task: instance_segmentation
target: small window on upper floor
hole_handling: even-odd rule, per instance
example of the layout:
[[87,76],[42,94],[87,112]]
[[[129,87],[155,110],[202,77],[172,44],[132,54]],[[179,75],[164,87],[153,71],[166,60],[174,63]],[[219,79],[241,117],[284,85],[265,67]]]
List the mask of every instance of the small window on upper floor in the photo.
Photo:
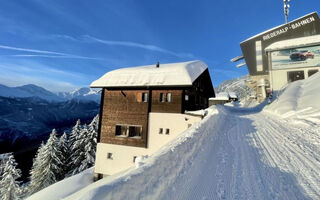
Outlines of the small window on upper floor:
[[167,128],[166,131],[166,133],[164,134],[169,135],[170,131],[171,130]]
[[171,93],[167,93],[166,98],[166,102],[171,102]]
[[185,95],[185,101],[188,101],[189,99],[189,95]]
[[159,134],[163,134],[163,128],[159,128]]
[[142,102],[148,102],[148,93],[142,93]]
[[165,102],[165,97],[164,93],[160,93],[160,96],[159,101],[161,102]]
[[107,159],[109,159],[113,160],[113,154],[111,153],[107,153]]

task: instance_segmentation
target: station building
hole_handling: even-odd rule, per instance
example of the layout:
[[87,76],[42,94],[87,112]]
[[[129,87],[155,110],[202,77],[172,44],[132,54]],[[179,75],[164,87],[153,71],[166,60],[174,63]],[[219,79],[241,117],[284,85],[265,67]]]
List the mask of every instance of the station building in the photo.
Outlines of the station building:
[[231,60],[233,62],[237,62],[243,59],[246,61],[238,65],[239,66],[246,65],[249,71],[250,79],[246,82],[248,86],[255,89],[256,93],[256,97],[259,101],[263,101],[271,92],[280,90],[290,83],[297,80],[304,79],[319,71],[320,67],[320,21],[317,13],[314,12],[294,20],[288,23],[270,29],[254,36],[240,43],[240,45],[243,55],[237,57]]

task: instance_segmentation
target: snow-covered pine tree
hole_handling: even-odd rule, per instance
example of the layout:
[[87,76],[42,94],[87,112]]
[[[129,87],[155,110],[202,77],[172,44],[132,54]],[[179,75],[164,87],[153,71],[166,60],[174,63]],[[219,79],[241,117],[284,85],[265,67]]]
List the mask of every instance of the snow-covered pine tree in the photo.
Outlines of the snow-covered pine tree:
[[98,132],[99,120],[99,115],[96,115],[93,119],[89,125],[89,129],[92,128],[94,129],[96,133]]
[[14,155],[10,155],[4,166],[3,171],[3,172],[0,183],[0,198],[3,200],[14,200],[19,199],[20,195],[20,188],[19,183],[17,180],[21,175],[21,170],[16,168],[17,164],[13,156]]
[[79,135],[78,136],[74,142],[71,149],[71,154],[70,159],[72,163],[72,167],[73,166],[70,171],[70,174],[74,175],[80,172],[81,172],[80,168],[82,161],[86,159],[85,156],[86,136],[87,138],[88,132],[88,126],[85,124],[80,131]]
[[33,164],[31,171],[30,183],[28,189],[30,195],[56,182],[61,175],[62,171],[60,167],[61,166],[61,162],[58,156],[58,141],[56,135],[56,131],[54,128],[47,142],[45,145],[41,145],[35,158]]
[[78,119],[75,125],[72,129],[72,131],[69,138],[69,144],[70,146],[68,147],[72,147],[72,146],[79,136],[81,129],[81,123],[80,119]]
[[82,127],[81,128],[81,123],[80,119],[78,119],[75,125],[72,129],[71,133],[69,137],[68,144],[70,152],[71,151],[68,159],[67,160],[67,169],[68,173],[67,176],[72,175],[72,173],[73,169],[77,166],[74,165],[72,156],[75,156],[74,153],[75,150],[74,145],[76,141],[80,138],[80,134]]
[[0,179],[3,173],[4,168],[8,155],[9,154],[0,154]]
[[64,134],[59,138],[58,145],[58,152],[57,157],[58,155],[60,162],[61,160],[61,164],[60,166],[61,172],[59,177],[57,177],[57,180],[61,180],[65,177],[68,172],[68,160],[70,155],[68,141],[67,135],[64,131]]
[[85,147],[84,145],[85,160],[82,160],[81,164],[79,168],[79,171],[82,171],[89,168],[93,166],[95,161],[96,148],[97,142],[97,138],[98,120],[98,114],[92,121],[89,125],[87,134],[85,138]]

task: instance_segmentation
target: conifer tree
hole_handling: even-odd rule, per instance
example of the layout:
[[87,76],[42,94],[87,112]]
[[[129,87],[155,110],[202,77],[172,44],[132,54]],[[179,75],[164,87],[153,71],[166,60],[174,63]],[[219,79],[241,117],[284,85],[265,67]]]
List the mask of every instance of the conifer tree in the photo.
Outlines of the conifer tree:
[[54,183],[58,180],[61,175],[61,161],[58,156],[58,141],[56,135],[56,131],[54,128],[46,144],[42,144],[38,150],[36,157],[35,157],[31,171],[30,184],[28,188],[29,190],[29,194],[32,194]]
[[14,155],[10,155],[4,166],[3,171],[3,172],[0,183],[0,198],[3,200],[14,200],[19,199],[20,193],[20,188],[19,183],[17,180],[21,175],[21,170],[16,168],[17,164],[13,156]]
[[80,167],[82,162],[86,159],[85,156],[85,152],[86,138],[88,134],[88,126],[85,124],[80,131],[77,138],[76,139],[73,144],[71,150],[71,154],[70,159],[72,163],[72,167],[73,166],[70,172],[73,176],[74,175],[78,173],[81,172]]
[[68,143],[67,135],[64,131],[64,134],[59,138],[58,145],[58,157],[61,162],[61,167],[60,165],[61,172],[59,177],[58,178],[57,176],[58,180],[62,180],[66,175],[67,174],[69,169],[68,168],[69,157],[70,155]]
[[98,115],[93,118],[93,119],[89,125],[90,126],[84,125],[82,128],[79,134],[79,136],[75,142],[72,148],[72,153],[71,157],[73,162],[72,175],[76,174],[84,170],[93,166],[95,161],[95,157],[97,141],[97,135],[99,119]]
[[69,144],[71,148],[74,143],[79,137],[79,136],[81,129],[81,123],[80,119],[78,119],[75,125],[72,130],[71,135],[70,133]]

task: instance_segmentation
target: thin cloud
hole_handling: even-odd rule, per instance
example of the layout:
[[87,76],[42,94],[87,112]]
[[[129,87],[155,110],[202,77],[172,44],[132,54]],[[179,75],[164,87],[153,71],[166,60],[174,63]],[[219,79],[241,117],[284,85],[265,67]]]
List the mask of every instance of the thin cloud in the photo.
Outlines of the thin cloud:
[[14,47],[12,46],[0,45],[0,49],[5,49],[10,50],[27,52],[36,53],[40,53],[40,55],[27,54],[15,55],[11,55],[11,56],[30,57],[53,57],[55,56],[57,58],[68,58],[85,59],[102,60],[101,58],[96,58],[81,56],[69,54],[59,52],[42,50],[33,49],[25,48]]
[[144,44],[128,41],[120,41],[104,40],[87,35],[85,35],[84,38],[88,40],[104,44],[112,46],[119,46],[132,47],[139,48],[151,51],[155,51],[168,54],[171,55],[181,58],[190,58],[194,59],[195,57],[194,55],[187,53],[177,53],[160,47],[153,45]]
[[101,60],[105,60],[101,58],[87,57],[83,56],[69,55],[48,55],[42,54],[44,55],[40,54],[15,54],[13,55],[3,55],[1,56],[16,57],[37,57],[54,58],[69,58],[74,59],[72,58],[79,59],[84,59]]

